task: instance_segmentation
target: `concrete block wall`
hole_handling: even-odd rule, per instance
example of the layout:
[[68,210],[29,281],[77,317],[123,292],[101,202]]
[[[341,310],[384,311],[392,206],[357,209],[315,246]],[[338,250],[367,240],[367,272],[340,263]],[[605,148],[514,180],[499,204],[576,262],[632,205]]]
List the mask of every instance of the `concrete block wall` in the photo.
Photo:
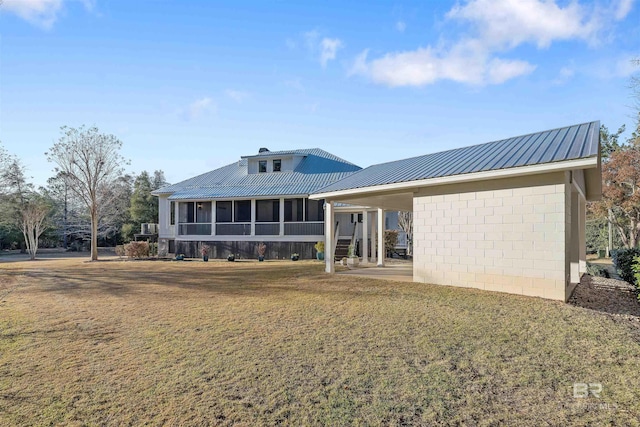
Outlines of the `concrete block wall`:
[[567,227],[566,184],[565,175],[561,173],[543,176],[461,185],[453,185],[420,190],[414,197],[414,280],[420,282],[468,287],[562,300],[566,299],[567,252],[565,243]]

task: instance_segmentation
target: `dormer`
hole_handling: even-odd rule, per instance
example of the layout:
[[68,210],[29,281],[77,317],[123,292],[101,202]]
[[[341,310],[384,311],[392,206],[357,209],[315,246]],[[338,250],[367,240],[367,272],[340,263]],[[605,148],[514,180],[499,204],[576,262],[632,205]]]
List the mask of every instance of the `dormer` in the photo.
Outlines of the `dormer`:
[[265,148],[260,148],[258,155],[246,156],[242,156],[241,159],[247,159],[248,174],[259,174],[292,172],[306,155],[296,151],[282,151],[272,152]]

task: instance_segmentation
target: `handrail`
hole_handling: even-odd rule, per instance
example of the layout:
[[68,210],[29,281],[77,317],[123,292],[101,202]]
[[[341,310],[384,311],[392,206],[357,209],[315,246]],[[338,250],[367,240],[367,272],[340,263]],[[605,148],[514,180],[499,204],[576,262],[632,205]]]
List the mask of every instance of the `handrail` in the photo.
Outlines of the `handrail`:
[[354,256],[355,254],[356,248],[355,243],[356,245],[356,234],[358,222],[356,221],[354,224],[350,245],[352,245],[353,251]]

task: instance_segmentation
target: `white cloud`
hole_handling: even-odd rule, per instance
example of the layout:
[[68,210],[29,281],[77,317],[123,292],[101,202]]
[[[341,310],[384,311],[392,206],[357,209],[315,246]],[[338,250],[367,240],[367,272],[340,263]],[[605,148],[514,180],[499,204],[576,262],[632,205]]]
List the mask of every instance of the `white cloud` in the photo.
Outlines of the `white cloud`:
[[618,0],[615,10],[614,15],[615,19],[619,21],[624,19],[628,15],[631,10],[633,6],[634,0]]
[[534,43],[540,48],[547,47],[555,40],[583,39],[588,40],[594,37],[599,28],[595,13],[590,14],[578,3],[574,1],[569,3],[566,7],[561,7],[551,0],[472,0],[462,6],[458,4],[447,13],[447,18],[467,21],[477,28],[480,38],[489,46],[499,48],[511,48],[526,42]]
[[[0,2],[0,10],[9,12],[14,14],[34,25],[46,29],[50,29],[56,21],[59,13],[62,9],[64,3],[70,0],[5,0]],[[95,0],[79,0],[87,11],[92,12],[95,7]]]
[[565,66],[560,69],[558,76],[556,79],[554,79],[552,83],[556,85],[561,85],[567,83],[575,74],[575,70],[571,67],[569,67]]
[[214,112],[216,110],[216,106],[213,103],[212,99],[208,97],[203,97],[192,102],[185,110],[181,111],[181,115],[188,121],[197,119],[203,116],[208,113]]
[[229,89],[225,91],[226,95],[233,100],[238,103],[242,103],[245,100],[250,96],[248,92],[233,90]]
[[445,15],[448,20],[465,24],[465,36],[456,40],[441,40],[438,45],[429,45],[406,51],[387,53],[377,58],[369,58],[367,49],[355,58],[348,73],[362,75],[377,83],[392,86],[422,86],[445,80],[474,85],[499,84],[534,71],[536,66],[526,61],[515,58],[509,59],[505,58],[506,53],[523,44],[532,44],[539,49],[547,48],[555,41],[578,40],[596,45],[605,25],[613,20],[613,16],[627,16],[633,0],[617,0],[616,9],[598,9],[594,6],[588,8],[573,0],[561,6],[554,0],[470,0],[457,4]]
[[336,57],[337,50],[343,47],[342,40],[338,39],[323,38],[320,43],[321,49],[320,58],[320,62],[323,68],[324,68],[329,60],[334,60]]
[[431,47],[422,48],[412,51],[388,54],[381,58],[367,62],[367,51],[362,52],[355,60],[349,72],[351,75],[356,74],[368,76],[375,82],[394,87],[403,86],[422,86],[435,83],[440,80],[451,80],[456,82],[474,85],[491,84],[498,84],[518,76],[528,74],[534,70],[535,66],[524,61],[493,58],[474,40],[466,40],[458,44],[448,51],[435,49]]
[[305,44],[310,54],[315,58],[317,58],[323,68],[325,68],[327,64],[330,60],[335,60],[338,50],[345,46],[344,44],[340,39],[336,38],[321,37],[321,33],[316,29],[303,33],[304,44]]
[[404,32],[406,28],[406,24],[405,22],[400,20],[401,21],[397,21],[395,26],[397,31],[402,32]]
[[47,29],[51,28],[57,19],[57,15],[62,6],[62,0],[4,0],[1,6],[2,10],[10,12],[15,14],[34,25]]

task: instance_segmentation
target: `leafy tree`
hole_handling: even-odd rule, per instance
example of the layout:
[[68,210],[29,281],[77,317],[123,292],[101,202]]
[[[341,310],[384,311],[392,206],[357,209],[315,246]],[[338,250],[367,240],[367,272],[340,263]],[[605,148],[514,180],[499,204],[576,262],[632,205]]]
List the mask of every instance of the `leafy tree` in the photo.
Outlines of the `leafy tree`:
[[135,179],[133,185],[133,190],[130,199],[130,207],[129,211],[130,221],[124,224],[122,230],[123,237],[127,240],[133,239],[135,233],[139,232],[141,223],[158,223],[159,208],[158,205],[158,198],[152,195],[153,191],[167,185],[163,171],[157,169],[152,176],[146,171],[141,172]]
[[636,130],[628,140],[627,144],[619,147],[609,155],[602,165],[603,185],[603,197],[601,201],[593,204],[593,211],[601,218],[609,217],[626,248],[633,248],[637,247],[640,234],[640,121],[639,119]]
[[128,164],[119,153],[123,143],[113,135],[100,133],[96,127],[87,128],[83,126],[77,128],[61,127],[62,135],[46,154],[49,161],[56,164],[55,172],[62,172],[67,180],[72,191],[78,196],[89,211],[91,226],[91,260],[98,260],[98,234],[100,211],[111,204],[116,194],[111,190],[116,181],[124,172],[123,165]]
[[621,134],[625,131],[626,126],[624,124],[619,127],[618,131],[612,134],[605,125],[601,125],[600,130],[601,152],[601,156],[604,162],[610,157],[611,153],[621,148],[621,144],[619,142],[619,138]]

